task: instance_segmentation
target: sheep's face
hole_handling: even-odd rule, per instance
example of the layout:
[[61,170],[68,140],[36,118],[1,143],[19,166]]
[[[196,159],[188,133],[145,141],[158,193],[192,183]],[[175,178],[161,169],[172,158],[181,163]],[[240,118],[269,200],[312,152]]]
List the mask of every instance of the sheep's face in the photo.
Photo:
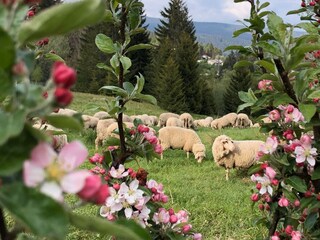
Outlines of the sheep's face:
[[202,162],[203,158],[205,158],[206,157],[205,152],[205,146],[202,144],[194,144],[193,147],[192,152],[194,153],[195,157],[196,160],[200,163]]
[[234,151],[235,147],[231,138],[225,135],[221,135],[216,138],[213,145],[213,150],[218,158],[214,160],[217,161],[227,155],[231,152]]

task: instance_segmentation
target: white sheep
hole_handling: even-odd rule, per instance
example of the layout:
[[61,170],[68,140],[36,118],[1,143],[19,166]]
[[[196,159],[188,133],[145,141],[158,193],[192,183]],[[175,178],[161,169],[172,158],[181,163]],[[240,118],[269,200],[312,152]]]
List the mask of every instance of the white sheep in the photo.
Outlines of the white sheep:
[[180,119],[173,117],[171,117],[167,119],[166,125],[167,127],[170,126],[183,127],[183,123]]
[[59,111],[57,113],[53,112],[52,111],[51,115],[59,115],[74,116],[72,115],[79,113],[76,111],[71,109],[63,108],[59,108]]
[[160,128],[166,126],[167,119],[170,117],[174,117],[179,118],[179,115],[174,113],[172,113],[166,112],[168,113],[164,113],[160,114],[159,119],[158,125]]
[[82,119],[84,124],[84,129],[88,129],[90,128],[95,129],[98,123],[99,120],[100,119],[89,115],[82,115]]
[[[118,134],[114,133],[114,131],[118,129],[118,124],[119,123],[115,122],[111,124],[110,125],[107,129],[106,132],[106,134],[105,138],[110,137],[110,136],[113,137],[118,137]],[[134,124],[131,122],[123,122],[123,123],[127,129],[128,127],[129,129],[134,127]]]
[[[161,145],[163,150],[165,150],[169,148],[176,149],[183,149],[186,153],[187,151],[187,158],[189,158],[189,152],[193,152],[194,156],[195,154],[195,158],[200,164],[205,155],[205,147],[202,143],[201,140],[195,131],[188,129],[177,127],[164,127],[159,130],[159,141]],[[161,158],[163,158],[163,155],[161,155]]]
[[193,127],[193,116],[192,118],[191,114],[187,113],[184,113],[180,115],[179,118],[182,121],[183,125],[184,128],[188,128],[189,129]]
[[106,138],[107,134],[107,130],[110,125],[117,121],[114,119],[101,119],[103,120],[99,120],[97,124],[96,131],[97,135],[95,140],[95,144],[96,150],[98,150],[98,146],[101,145],[102,145],[102,141]]
[[151,115],[150,117],[152,120],[152,124],[153,126],[157,126],[158,125],[158,121],[159,121],[157,116]]
[[256,155],[260,147],[265,142],[258,140],[252,140],[234,141],[229,137],[225,135],[219,135],[214,141],[212,147],[212,152],[215,163],[220,166],[224,166],[226,170],[226,180],[229,180],[229,175],[230,169],[235,167],[238,168],[242,168],[246,169],[253,165],[257,161]]
[[253,126],[253,124],[251,120],[249,118],[247,114],[243,113],[239,113],[237,116],[237,118],[235,126],[239,128],[244,128],[248,127]]
[[211,127],[217,129],[221,129],[225,127],[231,126],[234,127],[236,123],[237,118],[237,114],[235,113],[229,113],[220,118],[216,119],[211,122]]
[[95,117],[101,120],[101,119],[105,119],[110,118],[110,116],[108,112],[102,111],[100,111],[96,113],[92,116]]

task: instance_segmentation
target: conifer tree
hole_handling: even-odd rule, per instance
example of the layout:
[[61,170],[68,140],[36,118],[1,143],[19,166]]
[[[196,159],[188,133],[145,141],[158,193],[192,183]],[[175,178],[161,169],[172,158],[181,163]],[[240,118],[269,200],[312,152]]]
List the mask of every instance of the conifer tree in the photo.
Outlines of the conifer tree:
[[252,83],[252,77],[250,71],[246,68],[236,68],[232,73],[230,81],[224,94],[225,112],[227,113],[232,112],[236,112],[239,105],[243,103],[239,98],[238,93],[240,91],[247,91],[250,87]]

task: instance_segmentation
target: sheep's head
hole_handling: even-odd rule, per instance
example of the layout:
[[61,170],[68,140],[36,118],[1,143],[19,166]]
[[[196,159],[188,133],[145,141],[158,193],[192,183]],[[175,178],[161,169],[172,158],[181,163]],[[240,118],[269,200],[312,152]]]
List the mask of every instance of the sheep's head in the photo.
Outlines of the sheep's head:
[[205,146],[201,143],[197,143],[199,144],[194,144],[192,148],[192,152],[194,153],[195,157],[195,159],[199,162],[197,163],[201,163],[203,159],[204,158],[206,157],[205,152]]
[[234,151],[235,147],[231,138],[225,135],[219,135],[215,140],[212,147],[213,152],[216,157],[215,161],[217,162],[219,160],[230,153],[230,152]]

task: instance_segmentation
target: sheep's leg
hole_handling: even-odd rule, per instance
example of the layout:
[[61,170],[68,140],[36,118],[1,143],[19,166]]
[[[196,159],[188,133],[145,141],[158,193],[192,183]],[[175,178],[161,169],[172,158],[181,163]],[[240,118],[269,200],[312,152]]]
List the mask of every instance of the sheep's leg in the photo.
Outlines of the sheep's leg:
[[229,176],[230,170],[229,168],[226,168],[226,180],[228,181],[229,180]]
[[161,160],[163,160],[163,153],[161,153]]
[[189,151],[187,151],[187,159],[189,159]]

